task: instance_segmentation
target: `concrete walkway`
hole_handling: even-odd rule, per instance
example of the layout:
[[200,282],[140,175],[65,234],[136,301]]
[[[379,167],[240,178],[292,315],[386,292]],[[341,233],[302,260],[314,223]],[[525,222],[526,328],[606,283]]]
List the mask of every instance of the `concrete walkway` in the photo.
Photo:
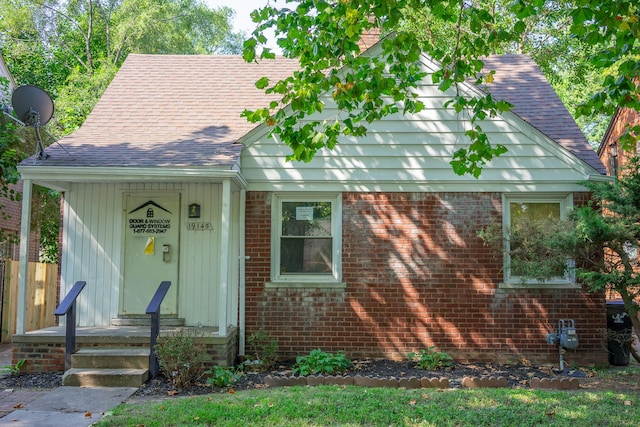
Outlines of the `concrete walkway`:
[[88,388],[63,386],[44,393],[38,396],[31,396],[34,400],[17,409],[0,419],[0,426],[57,427],[61,426],[70,427],[87,427],[101,419],[104,414],[130,397],[138,389],[134,387],[94,387]]
[[[100,420],[104,414],[130,397],[138,389],[134,387],[115,388],[111,387],[94,387],[88,388],[64,386],[49,390],[0,390],[0,426],[59,427],[86,427]],[[11,366],[11,345],[0,345],[0,366]]]

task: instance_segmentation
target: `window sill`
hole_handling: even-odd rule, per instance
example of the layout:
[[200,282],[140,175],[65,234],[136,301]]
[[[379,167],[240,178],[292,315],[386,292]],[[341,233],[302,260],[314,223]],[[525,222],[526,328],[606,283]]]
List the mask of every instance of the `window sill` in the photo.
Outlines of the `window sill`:
[[502,282],[498,284],[498,289],[580,289],[583,287],[579,284],[574,282],[552,282]]
[[307,289],[311,288],[326,289],[346,289],[346,282],[301,282],[303,281],[290,282],[286,282],[265,282],[265,288],[294,288]]

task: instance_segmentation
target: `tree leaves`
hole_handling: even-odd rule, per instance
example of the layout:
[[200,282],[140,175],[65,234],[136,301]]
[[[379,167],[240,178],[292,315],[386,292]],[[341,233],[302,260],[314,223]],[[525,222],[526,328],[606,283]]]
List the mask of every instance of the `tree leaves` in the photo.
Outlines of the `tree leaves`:
[[[317,149],[332,148],[343,136],[366,135],[366,125],[401,110],[405,114],[413,114],[425,108],[416,93],[418,83],[425,75],[418,63],[422,51],[442,65],[430,76],[442,92],[455,91],[449,106],[458,113],[470,115],[471,127],[467,132],[468,145],[455,153],[451,162],[454,172],[478,177],[486,163],[507,151],[504,147],[494,147],[477,122],[509,110],[510,106],[490,97],[474,97],[460,92],[460,85],[467,81],[492,83],[493,74],[482,74],[482,56],[522,46],[525,39],[535,40],[536,31],[556,26],[566,30],[583,44],[594,47],[593,67],[618,66],[614,79],[605,81],[598,95],[577,110],[581,115],[610,114],[613,106],[638,106],[638,89],[630,79],[638,69],[638,8],[630,1],[580,0],[576,2],[550,2],[543,0],[518,0],[514,2],[471,2],[424,0],[387,1],[383,0],[338,1],[302,0],[295,2],[287,0],[289,8],[265,7],[254,12],[252,16],[258,27],[244,46],[244,57],[250,61],[265,55],[265,29],[275,29],[277,42],[286,57],[298,59],[302,68],[293,80],[274,82],[265,91],[282,95],[278,107],[271,106],[271,115],[260,115],[265,121],[272,117],[279,117],[272,132],[293,149],[289,159],[309,161]],[[328,92],[340,111],[338,123],[331,123],[332,132],[327,131],[327,124],[316,122],[299,126],[309,116],[321,111],[327,101],[321,97]],[[380,43],[380,56],[359,55],[358,41],[364,33],[373,29],[389,36]],[[281,112],[288,104],[293,111],[292,120],[282,120]],[[557,34],[538,33],[538,40],[558,40]],[[567,27],[567,14],[574,20]],[[258,117],[247,112],[246,117]]]

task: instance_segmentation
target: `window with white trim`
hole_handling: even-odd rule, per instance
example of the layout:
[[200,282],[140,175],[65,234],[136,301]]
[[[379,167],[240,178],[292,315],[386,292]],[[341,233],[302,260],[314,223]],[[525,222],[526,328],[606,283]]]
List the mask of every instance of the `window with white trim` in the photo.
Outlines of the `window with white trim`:
[[567,259],[565,264],[557,267],[557,276],[542,281],[525,277],[525,272],[519,270],[521,263],[515,262],[519,254],[517,245],[521,244],[516,233],[518,233],[518,226],[522,227],[522,224],[531,223],[548,219],[565,219],[568,211],[572,208],[573,202],[572,194],[554,195],[503,195],[503,234],[505,238],[504,265],[504,282],[501,287],[538,287],[553,288],[576,287],[574,265],[573,260]]
[[272,201],[272,244],[271,280],[275,283],[339,283],[341,276],[341,194],[274,194]]

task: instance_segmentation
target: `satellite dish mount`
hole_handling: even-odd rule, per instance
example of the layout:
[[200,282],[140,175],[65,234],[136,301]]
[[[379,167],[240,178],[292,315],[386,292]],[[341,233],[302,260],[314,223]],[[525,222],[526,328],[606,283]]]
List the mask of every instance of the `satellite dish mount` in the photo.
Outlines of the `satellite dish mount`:
[[17,117],[23,124],[34,128],[37,143],[36,156],[37,160],[45,159],[50,156],[44,152],[44,147],[39,129],[47,123],[53,115],[54,109],[54,105],[52,100],[48,93],[38,87],[29,85],[24,85],[14,90],[12,97],[12,103],[13,109]]

